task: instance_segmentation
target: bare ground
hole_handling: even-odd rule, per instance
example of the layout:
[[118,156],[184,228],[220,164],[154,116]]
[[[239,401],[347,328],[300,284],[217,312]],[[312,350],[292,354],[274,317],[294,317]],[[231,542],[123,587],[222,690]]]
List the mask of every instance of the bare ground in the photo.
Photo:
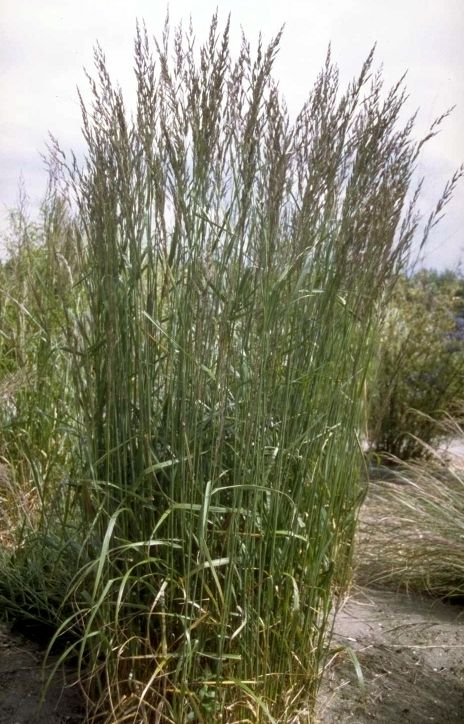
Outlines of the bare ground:
[[[332,724],[336,722],[362,724],[373,721],[382,724],[424,724],[429,721],[438,724],[464,724],[464,608],[419,596],[366,589],[358,589],[353,597],[349,599],[336,617],[334,646],[342,648],[326,671],[320,698],[318,720],[319,724]],[[356,670],[356,659],[361,670]]]
[[48,690],[42,706],[40,702],[44,673],[42,669],[44,650],[38,645],[17,634],[13,634],[6,626],[0,626],[0,724],[81,724],[85,721],[83,699],[78,686],[73,683],[72,671],[61,669]]

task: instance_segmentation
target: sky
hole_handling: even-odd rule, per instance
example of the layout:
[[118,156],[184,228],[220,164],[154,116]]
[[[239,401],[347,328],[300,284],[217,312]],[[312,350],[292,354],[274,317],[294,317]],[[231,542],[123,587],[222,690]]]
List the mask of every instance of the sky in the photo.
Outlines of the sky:
[[[231,12],[232,40],[238,44],[241,27],[252,42],[261,32],[266,42],[286,24],[274,71],[291,113],[295,114],[302,105],[324,61],[329,42],[344,86],[357,74],[371,47],[376,43],[376,60],[388,85],[395,83],[407,70],[406,83],[409,94],[406,110],[411,114],[418,110],[417,137],[422,136],[435,118],[451,107],[456,107],[439,134],[425,147],[417,173],[425,178],[420,208],[425,216],[432,210],[447,180],[464,159],[464,0],[287,0],[281,3],[270,0],[191,0],[187,2],[172,0],[168,7],[172,25],[191,17],[199,41],[205,39],[213,11],[217,8],[223,23]],[[45,189],[46,173],[41,154],[45,153],[49,131],[58,138],[63,148],[83,151],[77,88],[86,88],[85,69],[92,71],[94,45],[97,40],[105,51],[112,76],[126,89],[132,88],[133,46],[136,18],[145,20],[149,34],[160,36],[168,4],[154,0],[0,0],[0,220],[3,226],[7,209],[17,202],[19,176],[23,176],[33,213]],[[424,265],[439,269],[454,268],[464,256],[464,185],[462,181],[448,207],[446,217],[434,233],[426,251]]]

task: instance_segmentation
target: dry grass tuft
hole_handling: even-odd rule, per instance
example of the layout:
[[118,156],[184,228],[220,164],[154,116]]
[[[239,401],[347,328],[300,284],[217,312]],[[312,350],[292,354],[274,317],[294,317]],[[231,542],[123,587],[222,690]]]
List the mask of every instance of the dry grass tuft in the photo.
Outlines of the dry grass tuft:
[[[428,459],[419,462],[399,463],[391,472],[390,482],[374,479],[371,483],[367,499],[360,517],[360,525],[358,533],[358,578],[363,583],[426,593],[447,598],[464,597],[464,471],[461,461],[449,456],[446,451],[433,451],[429,449]],[[454,432],[464,441],[463,430],[455,423]]]

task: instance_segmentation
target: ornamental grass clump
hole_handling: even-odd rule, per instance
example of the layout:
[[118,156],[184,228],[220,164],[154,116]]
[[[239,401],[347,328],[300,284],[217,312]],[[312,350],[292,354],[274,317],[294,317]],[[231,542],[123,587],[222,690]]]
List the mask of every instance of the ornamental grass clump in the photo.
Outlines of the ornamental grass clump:
[[82,165],[68,159],[54,142],[54,163],[71,193],[76,211],[74,230],[80,274],[65,323],[71,366],[81,465],[74,482],[88,531],[81,553],[82,566],[66,598],[75,608],[60,632],[82,628],[81,639],[68,650],[77,653],[95,717],[107,722],[288,721],[310,716],[320,678],[334,594],[347,584],[355,522],[362,492],[359,482],[362,456],[358,435],[363,418],[363,390],[379,319],[379,304],[403,264],[417,223],[413,205],[405,202],[420,145],[412,140],[413,121],[397,126],[405,96],[401,83],[385,93],[369,56],[358,77],[342,92],[330,55],[299,115],[292,122],[271,73],[280,37],[254,51],[244,37],[236,60],[230,54],[228,23],[221,33],[214,17],[207,41],[199,48],[191,30],[166,31],[153,48],[144,29],[138,28],[135,43],[136,103],[130,116],[120,90],[110,79],[102,50],[97,48],[89,101],[81,100],[86,157]]

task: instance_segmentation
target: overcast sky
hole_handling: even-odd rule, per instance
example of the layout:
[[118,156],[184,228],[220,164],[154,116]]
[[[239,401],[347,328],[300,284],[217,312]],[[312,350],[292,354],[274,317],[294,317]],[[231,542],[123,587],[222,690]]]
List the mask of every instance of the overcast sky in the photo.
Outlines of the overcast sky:
[[[287,0],[275,3],[264,0],[192,0],[188,3],[179,0],[169,3],[172,24],[191,16],[199,40],[205,37],[213,11],[217,6],[222,20],[231,12],[233,38],[238,38],[241,26],[251,41],[261,32],[268,41],[285,22],[285,30],[274,71],[291,112],[296,112],[303,102],[323,62],[329,41],[345,84],[357,74],[372,45],[377,42],[376,62],[383,65],[386,83],[394,83],[407,69],[408,111],[420,110],[416,133],[422,134],[435,117],[451,106],[456,108],[439,135],[425,149],[419,171],[427,177],[420,209],[427,213],[440,193],[446,181],[464,158],[464,0],[306,0]],[[46,176],[40,154],[44,152],[48,131],[52,132],[66,148],[82,149],[76,86],[86,87],[83,67],[92,70],[92,52],[96,39],[103,46],[112,75],[126,88],[130,88],[132,72],[132,47],[136,18],[145,19],[149,33],[157,35],[162,30],[167,4],[155,0],[0,0],[0,76],[1,80],[0,131],[0,204],[10,206],[16,201],[19,174],[23,175],[34,208],[44,190]],[[464,182],[459,188],[443,222],[430,243],[425,264],[439,268],[455,266],[464,254]]]

